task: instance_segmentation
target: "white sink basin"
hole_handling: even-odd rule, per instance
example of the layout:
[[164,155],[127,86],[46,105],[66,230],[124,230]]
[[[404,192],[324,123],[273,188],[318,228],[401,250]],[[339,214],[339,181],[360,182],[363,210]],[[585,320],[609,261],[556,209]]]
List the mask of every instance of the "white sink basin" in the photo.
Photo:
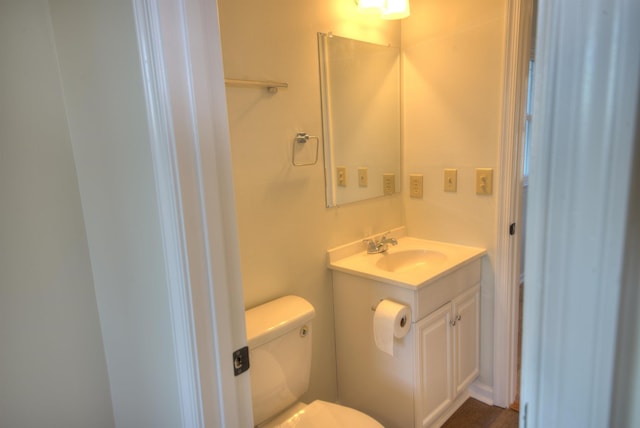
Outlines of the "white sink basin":
[[405,272],[413,269],[440,264],[446,260],[446,257],[442,252],[424,249],[410,249],[408,250],[390,251],[385,253],[381,253],[381,255],[376,262],[376,266],[381,269],[391,272]]
[[[397,239],[398,244],[394,246],[389,245],[387,252],[372,254],[368,254],[366,250],[366,244],[360,240],[332,249],[328,251],[328,267],[333,270],[340,271],[401,286],[415,289],[426,285],[432,281],[456,269],[481,257],[486,253],[485,249],[459,245],[404,236],[404,228],[399,228],[391,232],[389,236]],[[380,235],[372,238],[379,239]]]

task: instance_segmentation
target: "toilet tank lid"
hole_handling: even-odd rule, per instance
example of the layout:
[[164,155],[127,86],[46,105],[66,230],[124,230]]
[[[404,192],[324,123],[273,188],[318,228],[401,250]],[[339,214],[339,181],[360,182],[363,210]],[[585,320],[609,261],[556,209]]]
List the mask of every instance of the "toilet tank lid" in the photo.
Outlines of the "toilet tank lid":
[[275,338],[284,334],[292,329],[299,327],[314,318],[315,314],[314,307],[306,300],[298,296],[289,295],[274,300],[245,311],[245,316],[248,344],[250,348],[254,348],[272,340]]

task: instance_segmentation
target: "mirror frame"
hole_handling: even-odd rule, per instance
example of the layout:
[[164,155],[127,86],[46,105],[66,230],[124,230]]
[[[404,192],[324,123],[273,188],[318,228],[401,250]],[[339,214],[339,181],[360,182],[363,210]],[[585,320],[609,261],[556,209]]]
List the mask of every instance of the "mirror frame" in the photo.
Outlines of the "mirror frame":
[[[334,207],[346,204],[400,193],[402,167],[400,66],[400,49],[396,46],[378,44],[319,32],[318,37],[319,70],[320,80],[325,178],[326,207]],[[373,80],[383,82],[379,91],[369,91],[366,96],[379,102],[373,102],[369,99],[360,105],[350,106],[347,111],[370,111],[371,119],[366,126],[368,132],[380,137],[379,142],[370,136],[362,138],[365,142],[373,141],[371,148],[389,147],[385,141],[393,139],[394,143],[390,150],[377,154],[378,159],[392,159],[390,166],[375,161],[376,154],[357,163],[336,159],[336,144],[344,140],[349,141],[353,138],[344,135],[342,139],[334,135],[336,131],[335,107],[332,108],[332,102],[329,42],[332,39],[344,40],[367,49],[380,48],[381,57],[394,53],[393,64],[390,69],[381,69],[378,75],[367,73]],[[349,164],[345,171],[348,191],[341,192],[338,184],[337,171],[341,161],[343,165]],[[358,169],[362,167],[367,169],[366,185],[360,187]],[[387,181],[383,180],[390,172],[393,176],[392,190],[385,192]],[[389,70],[393,70],[396,79],[389,83]],[[377,130],[371,131],[377,123],[385,125]],[[390,99],[395,99],[394,103],[384,103]],[[396,121],[389,122],[395,115]],[[363,57],[357,62],[362,63]],[[393,89],[389,95],[389,88]],[[392,107],[382,109],[388,105]],[[352,97],[358,101],[357,96]],[[384,93],[386,98],[381,98]]]

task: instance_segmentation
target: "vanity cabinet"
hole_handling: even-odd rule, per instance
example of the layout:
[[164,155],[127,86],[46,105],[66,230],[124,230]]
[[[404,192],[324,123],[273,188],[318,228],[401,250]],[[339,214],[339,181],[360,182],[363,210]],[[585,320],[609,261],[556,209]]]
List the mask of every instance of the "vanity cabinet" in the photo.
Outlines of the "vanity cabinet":
[[479,372],[479,284],[456,297],[415,324],[415,388],[414,392],[415,408],[415,426],[420,427],[430,427],[446,410],[450,409],[456,398],[465,392],[470,383],[476,378]]
[[[334,305],[338,388],[338,402],[362,411],[374,417],[387,428],[426,428],[439,427],[469,396],[468,387],[478,375],[479,357],[479,299],[481,268],[481,260],[476,259],[419,288],[411,288],[333,270]],[[393,357],[376,348],[373,338],[373,306],[383,298],[411,306],[412,328],[404,338],[395,340]]]
[[[387,428],[433,428],[441,426],[469,396],[468,387],[479,375],[479,340],[480,290],[484,249],[405,237],[400,229],[394,237],[399,242],[381,254],[368,254],[361,240],[328,251],[328,267],[332,270],[334,306],[338,396],[338,402],[369,414]],[[380,301],[385,299],[408,306],[411,310],[411,328],[403,338],[394,338],[392,355],[375,345],[373,320]]]

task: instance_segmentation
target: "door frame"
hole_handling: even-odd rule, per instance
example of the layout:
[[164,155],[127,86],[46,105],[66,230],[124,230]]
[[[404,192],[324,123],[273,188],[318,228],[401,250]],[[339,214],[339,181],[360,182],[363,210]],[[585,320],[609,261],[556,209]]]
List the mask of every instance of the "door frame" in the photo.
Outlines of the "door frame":
[[232,179],[230,146],[217,4],[216,0],[133,0],[133,5],[147,109],[165,259],[167,270],[182,423],[183,427],[253,427],[249,372],[234,377],[232,352],[247,345],[244,317],[244,305],[239,260],[239,250]]
[[[579,426],[583,427],[620,426],[614,419],[638,406],[638,394],[620,394],[613,413],[613,393],[620,390],[622,381],[614,376],[616,357],[620,358],[626,342],[639,340],[638,329],[628,337],[620,336],[621,327],[633,320],[632,314],[620,308],[621,289],[638,286],[638,274],[632,272],[638,256],[627,251],[637,246],[638,233],[632,233],[632,218],[628,218],[629,207],[638,207],[640,194],[632,192],[632,157],[640,151],[639,125],[640,57],[636,42],[640,37],[640,4],[630,0],[540,0],[538,4],[535,83],[534,87],[527,222],[525,291],[520,426]],[[631,374],[639,368],[637,360],[628,367]]]
[[[171,273],[171,306],[184,426],[252,426],[249,374],[234,377],[223,357],[246,342],[231,168],[219,27],[215,0],[133,0],[147,102],[158,193],[165,253]],[[615,355],[610,345],[615,339],[618,294],[614,291],[605,300],[583,295],[578,303],[567,299],[577,293],[549,287],[554,261],[544,254],[554,238],[562,234],[561,225],[547,222],[553,209],[590,209],[598,203],[564,207],[548,193],[549,176],[560,173],[560,166],[544,161],[559,153],[560,124],[605,122],[609,136],[628,139],[630,131],[619,119],[629,113],[637,118],[637,94],[625,89],[638,84],[639,69],[636,50],[626,49],[622,42],[640,39],[637,6],[626,0],[589,0],[589,7],[571,1],[556,3],[541,0],[538,46],[538,70],[547,70],[548,75],[537,75],[532,144],[539,146],[533,159],[540,170],[533,170],[528,220],[540,235],[527,240],[527,294],[524,317],[527,333],[523,345],[523,409],[520,420],[532,426],[562,420],[561,404],[573,404],[583,410],[588,426],[602,426],[610,411],[610,391],[598,388],[613,377],[612,371],[603,370]],[[513,174],[507,174],[518,157],[508,147],[515,128],[513,80],[517,74],[508,63],[505,74],[505,105],[500,169],[494,336],[494,383],[494,402],[509,401],[508,370],[513,370],[513,358],[509,356],[515,342],[513,309],[515,298],[511,281],[517,261],[505,256],[513,253],[515,239],[505,239],[505,229],[513,220],[518,193],[514,193]],[[628,55],[618,55],[610,65],[610,49],[596,49],[588,53],[601,61],[594,71],[611,83],[611,90],[623,101],[612,108],[604,103],[578,111],[579,117],[565,117],[569,111],[559,111],[554,96],[566,88],[559,84],[572,76],[563,68],[588,59],[586,50],[569,59],[558,54],[559,46],[552,41],[563,40],[565,44],[585,42],[577,38],[569,40],[561,34],[579,25],[574,18],[577,7],[590,19],[605,19],[601,11],[607,10],[619,22],[614,36],[608,26],[592,28],[590,41],[612,40],[614,50]],[[600,356],[590,371],[599,375],[589,390],[573,390],[562,397],[566,402],[554,404],[544,397],[563,377],[546,376],[568,367],[566,361],[545,359],[544,355],[570,345],[560,339],[572,337],[579,325],[561,322],[565,312],[552,310],[560,303],[571,309],[588,305],[608,317],[593,341],[582,344]],[[620,216],[627,198],[639,198],[627,195],[630,165],[627,147],[626,157],[617,150],[611,174],[604,177],[614,194],[598,195],[599,202],[616,202],[616,209],[608,214]],[[589,232],[608,232],[624,242],[624,224],[598,217],[590,226]],[[624,255],[607,253],[607,258],[593,267],[610,280],[620,273],[611,269],[611,257]],[[509,32],[522,27],[513,19],[522,2],[508,2]],[[573,251],[580,242],[564,238],[553,245]],[[507,55],[513,66],[518,49],[508,40]],[[559,329],[552,338],[541,334],[546,325]],[[583,153],[597,168],[607,160]],[[600,147],[603,143],[587,132],[588,142]],[[577,179],[577,171],[569,171],[565,179]],[[569,265],[561,274],[572,275]],[[592,79],[590,89],[601,79]],[[578,92],[571,99],[580,101]],[[615,243],[608,241],[607,250]],[[167,38],[174,31],[175,39]],[[584,187],[573,190],[586,192]]]
[[[516,0],[508,2],[507,7],[503,111],[499,166],[499,190],[498,199],[494,315],[493,404],[507,408],[515,399],[517,392],[518,336],[520,267],[522,235],[522,188],[524,137],[524,132],[530,52],[532,42],[533,0]],[[515,223],[515,232],[512,236],[509,227]]]

